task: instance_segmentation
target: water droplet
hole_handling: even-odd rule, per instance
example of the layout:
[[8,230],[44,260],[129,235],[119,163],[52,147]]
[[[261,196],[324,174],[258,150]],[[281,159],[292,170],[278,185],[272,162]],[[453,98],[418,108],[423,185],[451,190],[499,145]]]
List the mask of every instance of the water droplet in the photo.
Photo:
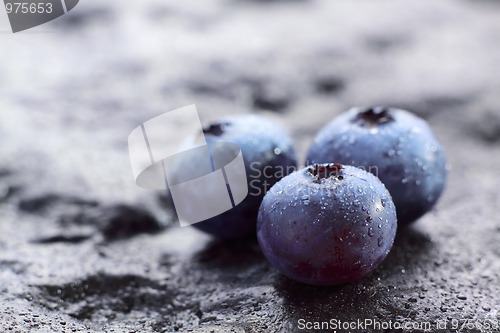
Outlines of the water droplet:
[[403,185],[404,184],[408,183],[408,179],[407,178],[403,178],[402,181]]
[[367,222],[371,222],[372,221],[372,217],[370,216],[369,215],[366,219]]
[[415,183],[416,186],[420,186],[421,185],[421,181],[420,180],[416,180]]
[[383,244],[383,238],[381,237],[379,237],[377,241],[378,246],[381,247]]
[[374,228],[369,228],[368,233],[369,236],[372,237],[373,237],[375,233],[373,229]]
[[381,199],[381,203],[383,207],[386,207],[386,199]]
[[282,151],[281,150],[280,148],[276,147],[274,150],[274,154],[276,155],[280,155]]
[[310,203],[309,196],[307,195],[303,195],[301,198],[304,205],[309,205]]
[[421,133],[421,128],[416,126],[414,127],[412,127],[411,132],[411,133],[415,133],[416,134]]

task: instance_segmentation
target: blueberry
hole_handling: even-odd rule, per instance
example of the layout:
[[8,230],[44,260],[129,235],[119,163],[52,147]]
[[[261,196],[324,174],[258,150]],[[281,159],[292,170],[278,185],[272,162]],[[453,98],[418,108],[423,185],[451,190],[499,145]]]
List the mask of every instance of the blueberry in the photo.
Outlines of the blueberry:
[[315,285],[335,285],[355,281],[372,271],[387,255],[392,247],[397,227],[396,210],[390,195],[379,179],[367,172],[351,166],[343,166],[339,164],[320,164],[304,168],[287,176],[272,187],[265,196],[259,211],[257,226],[258,241],[266,258],[287,277],[303,283]]
[[392,195],[397,210],[398,222],[402,225],[407,224],[421,217],[435,205],[444,188],[446,177],[446,163],[444,154],[441,146],[425,121],[411,113],[403,110],[391,108],[376,107],[366,109],[354,108],[336,118],[324,127],[318,134],[309,149],[307,156],[308,163],[328,163],[332,162],[356,166],[371,172],[379,177]]
[[[260,116],[252,115],[237,115],[223,118],[206,126],[203,130],[205,139],[208,145],[218,142],[227,142],[239,145],[244,161],[249,189],[247,197],[237,206],[219,215],[192,225],[196,228],[222,239],[232,239],[254,234],[259,206],[265,193],[280,179],[296,169],[296,160],[293,146],[291,140],[280,126]],[[188,161],[191,162],[182,164],[183,172],[189,172],[189,168],[196,168],[197,161]],[[199,133],[190,140],[201,140]]]

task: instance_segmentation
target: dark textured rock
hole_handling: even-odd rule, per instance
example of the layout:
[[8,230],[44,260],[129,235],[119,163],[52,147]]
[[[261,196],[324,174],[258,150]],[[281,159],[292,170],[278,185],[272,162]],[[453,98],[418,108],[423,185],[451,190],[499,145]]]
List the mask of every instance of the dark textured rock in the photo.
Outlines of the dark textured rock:
[[108,8],[99,7],[89,8],[90,7],[80,8],[83,6],[79,5],[76,10],[71,11],[70,15],[64,16],[60,21],[56,21],[56,24],[60,25],[65,28],[80,29],[87,26],[94,24],[105,24],[113,21],[113,11]]
[[26,212],[31,213],[38,213],[43,212],[51,208],[56,205],[66,205],[85,206],[94,207],[98,205],[98,201],[87,200],[76,197],[62,195],[58,194],[48,193],[40,195],[21,199],[18,204],[19,209]]
[[0,203],[8,200],[12,197],[22,189],[20,186],[12,185],[0,184]]
[[138,208],[125,205],[115,205],[117,206],[108,207],[103,210],[96,223],[104,236],[108,239],[117,239],[130,237],[142,233],[154,233],[163,229],[163,226],[150,214],[144,210]]
[[[319,321],[368,319],[398,322],[429,322],[434,332],[438,322],[468,319],[480,324],[498,322],[500,286],[500,242],[498,172],[500,165],[497,122],[499,76],[495,73],[500,57],[499,1],[375,1],[371,2],[327,1],[181,1],[167,4],[148,0],[137,2],[81,2],[70,13],[34,31],[17,36],[1,35],[0,76],[5,84],[0,91],[0,332],[299,332],[298,320]],[[332,288],[311,288],[286,279],[268,264],[254,240],[220,243],[190,228],[165,227],[164,221],[173,221],[173,211],[157,200],[161,192],[140,189],[133,184],[127,152],[127,134],[140,123],[159,114],[187,104],[197,103],[203,121],[246,110],[254,111],[255,100],[260,113],[280,119],[295,136],[298,153],[303,155],[316,131],[333,116],[354,105],[386,104],[414,110],[427,119],[445,148],[450,165],[448,187],[435,210],[398,234],[392,251],[378,269],[358,283]],[[474,326],[466,332],[498,332],[496,328]],[[176,134],[176,125],[165,129],[166,134]],[[281,113],[260,110],[260,104]],[[363,332],[380,332],[371,327]],[[160,18],[151,19],[151,10]]]
[[326,94],[332,94],[337,93],[341,91],[345,88],[345,80],[339,77],[331,76],[325,76],[317,79],[315,83],[315,88],[319,93]]
[[381,36],[368,36],[365,41],[367,48],[374,52],[385,52],[390,51],[395,48],[403,46],[409,42],[410,38],[409,36],[401,36],[383,35]]
[[500,139],[500,105],[498,110],[492,110],[484,113],[484,114],[476,123],[475,130],[475,134],[481,139],[488,143],[497,143]]
[[49,301],[53,301],[57,304],[55,309],[64,308],[71,308],[69,315],[77,319],[90,319],[98,312],[102,312],[104,316],[110,319],[114,319],[118,313],[128,313],[134,310],[144,311],[149,308],[154,311],[167,307],[165,300],[170,298],[172,301],[174,293],[169,291],[156,282],[143,277],[130,275],[123,275],[115,276],[103,274],[99,274],[94,276],[90,276],[83,280],[70,283],[66,285],[49,285],[37,286],[41,293],[40,297],[42,305],[50,308],[55,305]]
[[91,235],[80,234],[76,234],[74,235],[57,235],[41,238],[36,239],[32,242],[42,244],[65,243],[69,243],[76,244],[83,242],[91,237]]
[[268,110],[278,112],[284,111],[291,103],[293,100],[293,94],[288,87],[287,87],[282,83],[274,81],[269,81],[265,82],[259,82],[253,85],[252,90],[253,107],[259,109]]

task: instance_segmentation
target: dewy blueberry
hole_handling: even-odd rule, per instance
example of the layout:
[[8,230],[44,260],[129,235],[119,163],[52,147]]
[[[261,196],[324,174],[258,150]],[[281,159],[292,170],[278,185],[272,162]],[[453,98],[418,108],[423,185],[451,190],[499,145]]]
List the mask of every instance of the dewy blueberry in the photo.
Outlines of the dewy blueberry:
[[[237,206],[217,216],[193,225],[194,227],[223,239],[232,239],[246,236],[255,233],[255,228],[259,206],[266,192],[280,179],[296,169],[296,160],[292,141],[280,126],[260,116],[252,115],[237,115],[226,117],[212,123],[204,128],[203,133],[208,144],[216,142],[228,142],[238,144],[243,155],[249,188],[249,192],[246,198]],[[189,172],[186,168],[196,167],[196,161],[182,165],[184,172]],[[192,138],[192,140],[200,140],[199,135]]]
[[315,285],[335,285],[355,281],[372,271],[389,253],[395,237],[397,224],[395,207],[389,193],[379,179],[371,174],[355,167],[336,164],[321,164],[304,168],[287,176],[274,185],[264,198],[259,211],[257,226],[258,241],[266,258],[287,277],[303,283]]
[[397,209],[398,221],[401,225],[410,223],[428,212],[436,203],[444,188],[446,176],[446,163],[443,149],[427,124],[424,120],[407,111],[391,108],[376,107],[366,109],[354,108],[336,118],[324,127],[315,138],[309,149],[307,157],[308,163],[341,163],[363,168],[379,177],[392,195]]

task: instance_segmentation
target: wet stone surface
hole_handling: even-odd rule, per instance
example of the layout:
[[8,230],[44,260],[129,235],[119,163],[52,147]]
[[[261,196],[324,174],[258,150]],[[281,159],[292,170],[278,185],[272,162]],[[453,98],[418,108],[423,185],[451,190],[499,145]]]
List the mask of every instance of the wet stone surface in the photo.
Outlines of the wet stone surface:
[[[38,29],[44,33],[1,34],[0,73],[0,325],[0,332],[298,332],[300,318],[308,322],[365,318],[384,321],[436,323],[468,320],[467,332],[493,332],[484,325],[499,321],[500,296],[499,148],[500,78],[495,71],[500,60],[500,5],[493,1],[423,1],[408,3],[397,1],[246,1],[240,0],[165,2],[150,0],[127,4],[82,2],[68,14]],[[222,243],[191,228],[180,228],[163,192],[139,189],[133,182],[127,152],[127,134],[140,123],[166,111],[196,102],[204,124],[223,115],[249,112],[261,114],[281,123],[291,133],[301,160],[315,133],[331,118],[350,107],[386,104],[411,110],[427,119],[445,148],[450,167],[448,185],[436,208],[410,227],[399,230],[392,252],[376,271],[358,283],[328,288],[305,286],[286,279],[266,262],[254,238]],[[164,132],[178,137],[174,124]]]

